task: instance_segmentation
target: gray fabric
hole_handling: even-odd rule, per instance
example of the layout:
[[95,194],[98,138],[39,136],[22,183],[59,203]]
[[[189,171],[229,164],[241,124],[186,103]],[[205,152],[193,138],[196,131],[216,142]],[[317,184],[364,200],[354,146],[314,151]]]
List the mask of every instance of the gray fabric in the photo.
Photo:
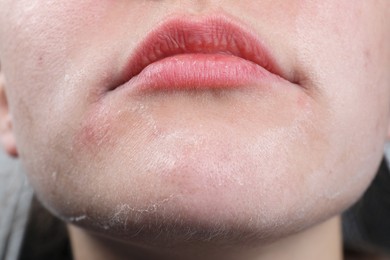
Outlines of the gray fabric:
[[348,248],[355,251],[376,252],[380,251],[385,253],[390,254],[390,171],[389,173],[390,151],[388,144],[385,149],[385,155],[375,178],[370,186],[361,199],[343,214],[343,226],[344,245]]
[[0,260],[17,260],[20,249],[27,221],[28,217],[28,213],[32,199],[32,190],[29,186],[19,161],[9,158],[0,150]]

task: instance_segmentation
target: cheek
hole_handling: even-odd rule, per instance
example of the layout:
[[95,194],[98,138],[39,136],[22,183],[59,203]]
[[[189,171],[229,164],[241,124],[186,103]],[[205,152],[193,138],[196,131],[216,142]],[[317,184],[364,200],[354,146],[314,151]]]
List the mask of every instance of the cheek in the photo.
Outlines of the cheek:
[[76,150],[86,150],[90,153],[92,152],[96,153],[98,147],[102,144],[108,146],[115,145],[111,143],[115,141],[112,134],[114,126],[112,117],[107,115],[111,113],[101,106],[102,105],[97,104],[90,109],[90,112],[87,112],[82,122],[81,128],[77,132],[74,139],[74,147],[76,147]]
[[[99,101],[91,105],[81,119],[80,127],[76,130],[72,138],[72,146],[76,152],[83,156],[90,156],[94,157],[100,154],[111,154],[121,147],[125,147],[127,151],[134,151],[131,153],[136,153],[143,148],[138,144],[147,143],[152,140],[157,133],[156,126],[152,124],[150,117],[144,105],[140,102],[127,100],[125,104],[119,105],[117,101],[110,101],[109,97],[104,101]],[[113,102],[115,102],[113,106],[107,105]],[[124,146],[124,143],[129,143],[128,147]]]
[[[364,2],[354,5],[349,1],[323,1],[306,5],[308,8],[301,10],[301,14],[295,24],[296,37],[291,39],[299,40],[294,43],[297,47],[297,59],[301,61],[300,68],[303,74],[308,76],[305,83],[309,89],[317,89],[320,100],[328,100],[326,106],[332,115],[332,119],[329,123],[334,128],[333,133],[335,139],[341,144],[349,142],[348,148],[354,143],[360,149],[351,149],[351,153],[375,150],[375,154],[383,141],[389,116],[390,92],[390,75],[389,71],[390,61],[390,31],[386,24],[389,5],[387,1]],[[348,10],[348,15],[343,14],[343,10]],[[364,144],[362,148],[359,144]]]
[[66,73],[75,74],[81,71],[77,62],[79,53],[98,48],[90,45],[97,42],[98,34],[107,37],[107,30],[101,29],[111,14],[107,11],[112,9],[112,1],[90,1],[86,0],[80,1],[69,0],[71,1],[14,1],[8,4],[10,7],[4,9],[5,14],[0,16],[1,22],[8,25],[0,27],[1,44],[2,67],[11,85],[19,88],[17,95],[24,95],[22,89],[29,88],[29,98],[50,100],[59,90],[52,86],[58,86],[66,78]]

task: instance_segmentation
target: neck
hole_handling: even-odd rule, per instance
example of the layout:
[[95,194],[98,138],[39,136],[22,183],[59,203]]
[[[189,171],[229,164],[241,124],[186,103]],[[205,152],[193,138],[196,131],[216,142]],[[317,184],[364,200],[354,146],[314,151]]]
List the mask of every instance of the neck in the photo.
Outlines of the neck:
[[[252,255],[246,259],[256,260],[269,260],[273,259],[286,260],[307,260],[311,259],[324,260],[329,259],[342,260],[340,217],[336,217],[292,236],[277,241],[270,245],[263,247],[256,251],[256,255]],[[92,259],[96,260],[105,259],[113,260],[128,259],[136,260],[143,259],[159,259],[154,252],[152,257],[149,252],[136,249],[126,244],[109,239],[94,235],[82,229],[69,225],[68,227],[72,245],[73,254],[75,260],[84,260]],[[240,256],[239,259],[245,259]],[[162,256],[161,259],[166,259]]]

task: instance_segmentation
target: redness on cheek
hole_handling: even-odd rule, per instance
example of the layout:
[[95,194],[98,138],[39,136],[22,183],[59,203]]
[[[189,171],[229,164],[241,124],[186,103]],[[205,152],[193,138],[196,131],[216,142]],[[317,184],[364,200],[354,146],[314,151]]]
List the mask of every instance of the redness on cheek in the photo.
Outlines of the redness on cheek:
[[308,97],[307,95],[298,95],[296,99],[296,103],[299,110],[303,112],[303,111],[308,112],[312,111],[312,105],[310,101],[311,101]]
[[[84,151],[89,154],[96,155],[103,151],[107,153],[108,151],[112,152],[121,148],[121,143],[125,144],[126,142],[133,143],[142,142],[139,140],[150,140],[154,138],[155,133],[154,126],[150,121],[149,114],[145,114],[142,104],[135,104],[131,105],[107,99],[103,99],[90,107],[83,117],[76,132],[72,141],[73,147],[79,151]],[[130,147],[126,146],[126,149]]]
[[87,151],[94,153],[98,153],[102,149],[99,147],[105,147],[109,145],[113,145],[114,141],[113,136],[113,123],[112,117],[109,116],[110,113],[108,109],[101,104],[96,104],[87,112],[82,121],[80,127],[76,133],[73,144],[78,150]]

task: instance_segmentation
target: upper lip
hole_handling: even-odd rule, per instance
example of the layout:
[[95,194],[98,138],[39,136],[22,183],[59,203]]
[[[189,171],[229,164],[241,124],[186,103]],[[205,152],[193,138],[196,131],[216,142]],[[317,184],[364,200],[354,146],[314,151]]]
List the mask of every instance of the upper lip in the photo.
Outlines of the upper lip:
[[149,33],[145,37],[130,56],[121,75],[121,81],[119,85],[123,84],[139,74],[146,67],[150,64],[171,56],[182,54],[191,53],[214,54],[212,53],[232,55],[239,57],[252,62],[262,67],[270,72],[283,78],[289,80],[287,76],[282,70],[263,43],[255,34],[234,22],[223,17],[214,17],[209,19],[193,20],[178,18],[170,19],[162,23]]

